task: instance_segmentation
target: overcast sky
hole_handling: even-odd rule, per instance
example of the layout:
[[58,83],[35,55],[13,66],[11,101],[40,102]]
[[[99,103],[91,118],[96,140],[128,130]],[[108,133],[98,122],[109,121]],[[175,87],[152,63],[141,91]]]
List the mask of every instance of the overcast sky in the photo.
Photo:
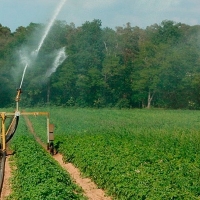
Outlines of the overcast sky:
[[[172,20],[176,22],[181,22],[190,25],[200,24],[200,0],[66,0],[65,4],[57,17],[57,19],[66,21],[69,25],[72,21],[77,26],[81,26],[84,22],[99,19],[102,21],[102,27],[109,27],[114,29],[117,26],[124,26],[127,22],[131,22],[131,26],[139,26],[140,28],[144,28],[155,23],[159,24],[164,20]],[[0,0],[0,24],[1,24],[10,28],[12,32],[16,30],[17,27],[22,26],[28,26],[31,22],[36,23],[47,23],[52,17],[54,12],[61,0]]]

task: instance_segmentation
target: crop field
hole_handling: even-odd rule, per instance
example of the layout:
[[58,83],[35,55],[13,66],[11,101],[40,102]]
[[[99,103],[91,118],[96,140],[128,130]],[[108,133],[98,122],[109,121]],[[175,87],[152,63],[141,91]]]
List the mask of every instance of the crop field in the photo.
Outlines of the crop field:
[[15,153],[12,159],[13,176],[11,181],[12,185],[12,193],[5,199],[12,200],[45,200],[61,200],[80,199],[84,200],[85,199],[82,195],[82,190],[72,183],[71,179],[67,173],[53,160],[51,156],[47,154],[43,148],[36,142],[34,137],[29,132],[26,126],[23,118],[21,117],[19,127],[11,143],[11,146]]
[[[35,109],[26,109],[26,111],[46,111],[50,112],[50,119],[51,123],[55,124],[55,145],[59,152],[62,153],[66,162],[71,162],[80,169],[83,175],[92,179],[99,187],[104,189],[114,199],[126,200],[145,199],[153,200],[158,199],[192,199],[190,200],[200,199],[200,111],[178,110],[148,110],[144,109],[140,110],[89,109],[49,108],[37,108]],[[42,171],[53,164],[47,156],[42,153],[38,155],[38,146],[30,135],[26,135],[26,131],[21,119],[19,128],[13,140],[12,144],[16,151],[17,168],[29,169],[27,176],[31,177],[34,173],[41,173],[36,171],[34,159],[41,163]],[[81,199],[82,197],[72,191],[76,190],[69,183],[68,189],[64,189],[62,181],[66,175],[61,172],[56,167],[56,178],[49,173],[38,176],[41,180],[47,180],[43,184],[45,188],[56,186],[58,181],[61,185],[59,190],[53,188],[55,194],[66,196],[66,194],[73,195],[78,195],[70,199]],[[18,189],[27,195],[38,190],[36,186],[34,190],[29,190],[32,186],[26,183],[39,180],[33,178],[29,180],[25,177],[23,170],[21,174],[17,174],[13,177],[20,179],[21,185],[13,185]],[[33,124],[35,131],[42,140],[46,142],[45,118],[33,116],[29,118]],[[22,159],[26,159],[25,164],[19,168]],[[42,194],[41,190],[38,195],[44,195],[49,193]],[[27,145],[32,147],[27,151]],[[55,170],[55,169],[47,169],[48,171]],[[60,196],[56,199],[62,199]]]

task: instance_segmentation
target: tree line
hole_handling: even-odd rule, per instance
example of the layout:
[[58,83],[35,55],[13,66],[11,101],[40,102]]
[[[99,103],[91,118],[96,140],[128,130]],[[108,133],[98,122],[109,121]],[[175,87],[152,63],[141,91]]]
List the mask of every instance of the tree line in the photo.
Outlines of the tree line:
[[[138,108],[151,107],[180,109],[200,109],[200,25],[192,26],[185,24],[167,20],[162,21],[160,24],[154,24],[143,29],[138,27],[133,27],[128,23],[122,27],[116,27],[114,30],[108,27],[103,28],[100,20],[96,19],[91,22],[87,21],[77,28],[74,23],[67,24],[65,21],[56,21],[50,31],[33,65],[27,69],[24,79],[22,90],[23,91],[21,103],[25,106],[46,105],[89,107],[99,107]],[[15,91],[19,86],[23,70],[23,65],[19,60],[20,51],[24,51],[30,53],[29,49],[34,49],[38,43],[38,39],[42,36],[45,24],[30,23],[27,27],[18,27],[15,32],[11,32],[9,28],[0,25],[0,107],[10,106],[14,103]],[[52,64],[54,57],[52,52],[61,48],[65,47],[67,58],[50,77],[44,79],[44,74]]]

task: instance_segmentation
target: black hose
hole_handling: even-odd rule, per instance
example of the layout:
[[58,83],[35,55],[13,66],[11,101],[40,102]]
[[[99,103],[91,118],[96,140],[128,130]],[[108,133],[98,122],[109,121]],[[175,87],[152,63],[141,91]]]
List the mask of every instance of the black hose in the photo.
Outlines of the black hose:
[[0,194],[1,194],[3,186],[4,177],[5,169],[6,155],[6,151],[1,152],[3,151],[1,151],[0,156],[1,160],[0,167]]
[[12,132],[8,133],[6,136],[6,143],[11,139],[16,131],[18,124],[19,120],[19,116],[14,116],[13,121],[15,117],[16,119],[14,120],[16,120],[14,128],[13,127]]

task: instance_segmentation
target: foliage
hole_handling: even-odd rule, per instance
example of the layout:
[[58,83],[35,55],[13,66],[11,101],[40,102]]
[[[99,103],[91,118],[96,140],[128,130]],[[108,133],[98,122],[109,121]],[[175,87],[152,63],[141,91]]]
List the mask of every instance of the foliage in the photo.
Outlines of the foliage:
[[[171,108],[200,109],[199,79],[200,67],[199,61],[200,53],[199,37],[200,25],[192,26],[167,20],[162,21],[160,24],[154,24],[143,29],[137,27],[133,27],[128,23],[122,27],[119,26],[114,30],[108,27],[102,28],[101,21],[96,19],[91,22],[87,21],[77,28],[74,23],[68,24],[64,21],[57,20],[52,27],[36,59],[27,70],[23,85],[24,95],[24,100],[23,105],[30,106],[49,104],[61,106],[96,107],[114,107],[125,108],[130,107],[141,108],[146,107]],[[4,97],[0,101],[1,107],[8,106],[12,104],[14,92],[13,88],[19,87],[23,70],[22,64],[19,58],[20,50],[29,54],[36,49],[45,29],[45,24],[39,24],[31,23],[26,27],[19,26],[13,34],[8,27],[0,26],[0,72],[1,84],[0,96]],[[68,57],[59,67],[56,72],[52,74],[50,78],[45,78],[45,74],[54,61],[55,57],[54,52],[63,47],[66,47],[66,53]],[[9,94],[5,93],[9,90]]]
[[[49,110],[51,114],[51,120],[56,126],[55,134],[56,144],[64,155],[66,162],[72,162],[80,169],[85,176],[89,176],[97,183],[99,187],[103,188],[116,199],[198,199],[200,195],[200,180],[199,176],[200,170],[200,148],[199,144],[200,140],[199,133],[199,111],[163,110],[114,110],[103,109],[99,110],[89,109],[71,109],[53,108]],[[41,126],[34,120],[35,126]],[[39,134],[44,136],[45,132]]]
[[12,142],[12,147],[15,152],[14,159],[14,169],[12,181],[12,193],[8,199],[21,199],[19,200],[31,199],[35,200],[36,199],[40,200],[49,199],[55,199],[59,200],[68,199],[85,199],[81,197],[79,189],[73,184],[69,176],[51,157],[42,148],[35,140],[32,135],[29,134],[23,119],[20,119],[20,124],[15,136]]

